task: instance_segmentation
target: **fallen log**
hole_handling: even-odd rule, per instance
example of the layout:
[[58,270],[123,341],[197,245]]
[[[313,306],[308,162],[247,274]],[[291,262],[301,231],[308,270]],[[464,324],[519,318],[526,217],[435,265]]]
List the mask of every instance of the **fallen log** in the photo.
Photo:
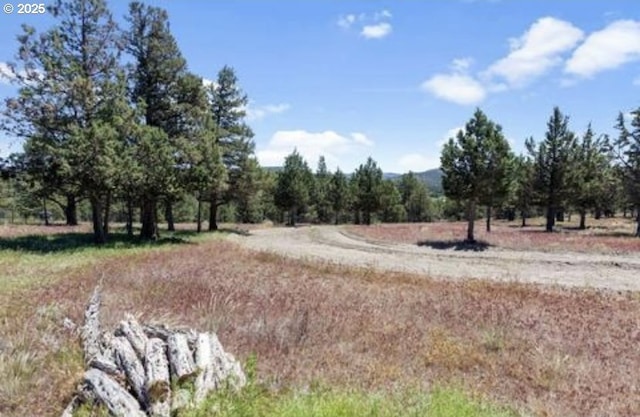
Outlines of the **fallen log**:
[[96,288],[85,311],[85,322],[81,330],[86,372],[76,394],[62,413],[62,417],[72,417],[75,410],[85,403],[96,403],[104,405],[112,416],[118,417],[123,416],[139,417],[143,416],[170,417],[174,411],[200,403],[213,391],[223,387],[227,380],[232,387],[241,388],[246,382],[246,378],[238,361],[230,354],[225,352],[215,333],[199,333],[191,329],[171,329],[166,326],[141,324],[132,316],[126,315],[113,332],[101,332],[99,319],[100,305],[100,289]]

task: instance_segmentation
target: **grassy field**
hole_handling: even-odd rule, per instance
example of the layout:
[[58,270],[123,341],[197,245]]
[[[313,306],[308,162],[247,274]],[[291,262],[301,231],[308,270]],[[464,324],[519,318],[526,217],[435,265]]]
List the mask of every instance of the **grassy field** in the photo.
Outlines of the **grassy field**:
[[[640,416],[640,349],[640,297],[636,294],[473,281],[445,282],[404,274],[294,261],[273,255],[246,251],[214,234],[194,235],[186,230],[155,244],[139,245],[119,235],[106,248],[91,248],[82,228],[0,228],[0,416],[57,416],[83,373],[78,339],[62,324],[67,317],[77,323],[92,289],[101,280],[105,290],[103,316],[107,326],[114,326],[126,310],[144,319],[217,331],[225,348],[244,361],[256,357],[254,385],[240,395],[225,394],[187,416],[393,416],[398,415],[455,416],[507,416],[515,409],[521,415],[548,416]],[[387,230],[392,234],[405,234],[403,225]]]

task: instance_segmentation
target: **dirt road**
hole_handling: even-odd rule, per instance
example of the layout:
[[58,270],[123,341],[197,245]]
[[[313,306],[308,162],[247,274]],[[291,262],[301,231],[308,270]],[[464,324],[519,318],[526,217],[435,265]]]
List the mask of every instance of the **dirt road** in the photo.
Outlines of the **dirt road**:
[[640,290],[640,257],[632,255],[602,255],[578,253],[549,253],[533,251],[515,251],[491,247],[483,251],[468,251],[452,249],[438,249],[407,244],[370,241],[347,232],[340,227],[319,226],[313,227],[263,229],[251,231],[249,236],[232,235],[230,239],[250,249],[272,252],[291,257],[332,262],[345,265],[367,267],[388,271],[403,271],[421,274],[436,278],[457,279],[474,278],[555,284],[571,286],[585,286],[618,290]]

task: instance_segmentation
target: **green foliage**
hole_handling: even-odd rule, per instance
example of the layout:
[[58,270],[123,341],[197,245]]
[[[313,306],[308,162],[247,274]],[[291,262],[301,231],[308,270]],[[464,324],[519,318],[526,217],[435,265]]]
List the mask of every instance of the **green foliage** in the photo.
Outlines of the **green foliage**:
[[603,205],[602,196],[611,184],[610,180],[612,173],[610,166],[610,160],[605,142],[602,137],[596,138],[590,124],[581,139],[576,141],[572,161],[573,166],[568,175],[572,188],[570,192],[570,202],[578,211],[581,217],[580,228],[585,229],[585,219],[587,211]]
[[332,175],[328,172],[324,156],[320,156],[315,176],[314,186],[312,192],[312,204],[314,207],[317,214],[318,221],[322,223],[328,223],[331,221],[331,217],[332,206],[330,198],[331,182]]
[[380,210],[380,220],[383,222],[395,222],[395,223],[404,221],[406,217],[406,213],[405,208],[402,203],[402,198],[398,189],[393,181],[389,180],[383,180],[381,187]]
[[547,124],[547,131],[545,135],[545,139],[538,144],[531,138],[526,141],[526,147],[534,162],[534,187],[537,203],[545,207],[547,211],[546,231],[552,231],[555,223],[556,212],[563,207],[566,203],[571,191],[571,178],[572,160],[576,143],[576,137],[568,128],[568,118],[556,106]]
[[514,176],[513,205],[520,213],[525,225],[526,218],[530,216],[532,208],[534,204],[533,193],[534,195],[534,168],[533,161],[528,157],[524,155],[520,155],[515,159]]
[[402,203],[406,213],[407,221],[412,222],[423,222],[432,220],[431,205],[429,196],[429,192],[424,182],[420,181],[412,171],[401,176],[398,186],[401,196]]
[[467,207],[467,215],[469,223],[467,235],[467,240],[474,241],[474,223],[477,204],[483,204],[492,205],[497,200],[504,198],[508,189],[510,178],[512,156],[508,143],[502,133],[501,127],[490,120],[481,110],[477,109],[473,117],[465,126],[464,130],[459,131],[456,138],[450,138],[443,148],[441,159],[441,163],[443,174],[443,186],[446,197],[458,201],[465,202]]
[[306,162],[298,152],[294,149],[293,153],[286,157],[283,171],[279,173],[278,180],[275,192],[275,203],[280,209],[289,211],[289,225],[295,225],[297,216],[299,210],[304,208],[310,202],[310,193],[314,180],[313,175]]
[[335,222],[337,225],[340,221],[340,217],[344,211],[348,208],[351,202],[351,197],[349,183],[345,174],[338,168],[332,176],[331,175],[328,197],[332,208],[335,214]]
[[94,239],[97,243],[105,243],[106,235],[102,219],[104,200],[114,185],[117,135],[113,125],[115,115],[110,111],[121,98],[125,91],[118,87],[121,71],[118,62],[121,49],[116,25],[103,0],[85,0],[75,1],[59,0],[49,8],[57,24],[40,35],[32,27],[24,26],[22,35],[18,37],[20,45],[18,56],[20,66],[11,64],[12,78],[19,87],[19,96],[5,100],[2,129],[27,140],[28,164],[33,175],[36,164],[42,189],[48,186],[70,186],[89,197],[93,213]]
[[359,166],[356,170],[351,180],[351,184],[353,195],[353,205],[354,209],[362,213],[362,220],[364,224],[371,225],[371,215],[381,209],[382,197],[383,172],[372,158],[368,157],[366,163]]
[[631,112],[632,119],[630,129],[628,128],[624,119],[624,115],[620,113],[617,120],[616,128],[619,132],[619,137],[615,140],[611,149],[616,160],[618,167],[617,171],[622,179],[628,200],[635,208],[637,212],[637,223],[636,236],[640,237],[640,108]]

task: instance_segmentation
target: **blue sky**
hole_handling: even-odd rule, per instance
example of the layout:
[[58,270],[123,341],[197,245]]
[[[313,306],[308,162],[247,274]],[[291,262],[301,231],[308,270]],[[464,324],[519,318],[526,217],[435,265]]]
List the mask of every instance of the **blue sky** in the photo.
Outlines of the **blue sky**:
[[[570,125],[578,133],[591,121],[596,132],[614,134],[612,127],[618,112],[640,108],[640,9],[636,0],[617,1],[473,0],[433,1],[368,0],[282,1],[162,1],[147,2],[168,9],[172,30],[192,71],[207,79],[213,79],[224,64],[233,66],[249,98],[248,121],[254,130],[257,156],[263,165],[280,165],[285,155],[296,146],[314,168],[320,154],[326,155],[329,167],[350,171],[371,155],[386,172],[420,171],[438,166],[441,143],[469,119],[477,105],[501,126],[516,151],[522,151],[526,137],[542,138],[553,107],[557,105],[571,117]],[[0,15],[0,65],[13,59],[18,46],[15,37],[22,22],[45,30],[52,22],[49,16],[4,15]],[[19,141],[0,136],[0,155],[20,150]],[[109,1],[110,7],[120,22],[127,9],[127,1]],[[0,98],[15,94],[14,88],[0,78]]]

